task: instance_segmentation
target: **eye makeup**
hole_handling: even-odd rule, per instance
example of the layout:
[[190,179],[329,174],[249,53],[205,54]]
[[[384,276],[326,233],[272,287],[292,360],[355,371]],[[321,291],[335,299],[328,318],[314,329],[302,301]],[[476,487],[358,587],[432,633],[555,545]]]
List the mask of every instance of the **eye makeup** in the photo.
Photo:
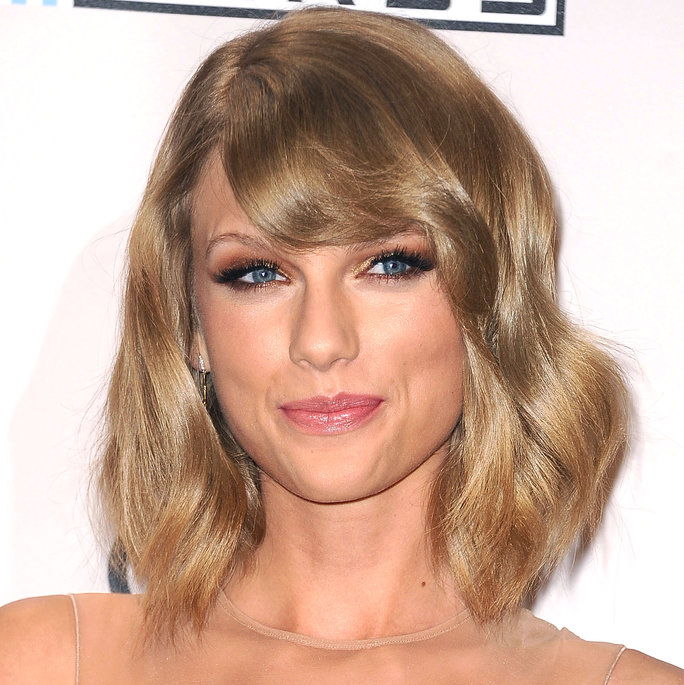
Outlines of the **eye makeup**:
[[263,274],[271,273],[275,275],[282,275],[279,266],[274,262],[270,260],[260,259],[255,259],[241,262],[230,267],[222,270],[214,277],[215,282],[221,284],[225,284],[236,290],[246,290],[264,287],[276,279],[268,280],[263,276],[264,280],[250,282],[242,279],[246,276],[255,272],[260,272]]
[[[388,266],[389,273],[370,273],[366,275],[370,276],[390,279],[405,278],[413,278],[433,269],[434,263],[420,252],[416,250],[408,250],[404,248],[398,247],[392,250],[385,251],[375,256],[362,267],[362,271],[372,268],[380,264],[393,265],[395,266]],[[398,271],[394,270],[399,263],[404,265],[408,268]]]
[[[435,268],[434,262],[418,250],[410,250],[403,247],[398,247],[381,252],[364,261],[355,272],[357,276],[388,281],[403,281],[416,278]],[[246,291],[259,289],[288,279],[275,261],[260,258],[241,261],[218,272],[214,277],[215,283],[224,284],[237,291]],[[384,273],[370,271],[379,265],[383,265]]]

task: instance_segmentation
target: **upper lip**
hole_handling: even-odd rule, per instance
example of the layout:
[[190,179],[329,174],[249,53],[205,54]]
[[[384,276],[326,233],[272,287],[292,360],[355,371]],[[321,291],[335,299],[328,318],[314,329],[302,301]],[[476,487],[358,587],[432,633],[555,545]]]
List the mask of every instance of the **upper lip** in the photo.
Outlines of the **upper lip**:
[[332,397],[317,396],[285,403],[281,405],[280,409],[289,410],[300,410],[325,413],[330,413],[360,406],[371,406],[380,403],[384,399],[377,396],[356,394],[352,394],[341,392]]

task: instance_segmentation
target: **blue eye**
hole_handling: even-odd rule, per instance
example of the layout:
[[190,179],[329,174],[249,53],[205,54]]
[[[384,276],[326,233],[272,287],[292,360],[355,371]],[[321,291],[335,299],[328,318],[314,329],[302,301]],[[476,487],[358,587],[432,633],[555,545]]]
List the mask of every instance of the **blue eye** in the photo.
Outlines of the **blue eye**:
[[248,283],[257,284],[266,283],[277,280],[286,280],[278,274],[276,270],[268,267],[259,267],[248,272],[238,279],[237,280]]
[[[377,279],[394,280],[410,279],[434,268],[434,263],[420,252],[406,250],[399,247],[394,250],[384,252],[372,258],[365,274]],[[271,261],[259,259],[242,263],[223,270],[214,276],[215,282],[227,285],[236,290],[253,290],[278,282],[287,282],[287,277],[282,274],[278,265]]]
[[397,249],[377,255],[371,262],[370,267],[365,273],[374,277],[389,279],[406,279],[417,276],[434,268],[434,263],[420,252],[407,250],[398,246]]
[[[407,271],[411,266],[407,263],[395,258],[386,258],[376,263],[368,272],[370,274],[379,274],[389,276],[401,275]],[[376,269],[381,266],[380,270]]]
[[286,279],[279,271],[277,265],[262,260],[258,260],[224,270],[215,276],[215,280],[219,283],[226,284],[236,289],[246,289],[264,286],[277,281],[285,281]]

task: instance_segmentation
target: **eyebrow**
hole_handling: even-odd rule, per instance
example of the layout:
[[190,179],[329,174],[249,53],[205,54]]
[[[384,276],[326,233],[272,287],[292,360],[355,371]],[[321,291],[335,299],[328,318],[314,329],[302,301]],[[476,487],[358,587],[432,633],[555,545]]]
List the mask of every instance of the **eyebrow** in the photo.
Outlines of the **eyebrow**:
[[[205,256],[208,257],[212,250],[220,243],[234,241],[254,249],[264,249],[273,250],[275,246],[272,242],[242,233],[236,232],[225,232],[216,236],[209,241],[206,249]],[[410,236],[425,237],[424,232],[414,228],[408,228],[387,236],[372,240],[359,242],[344,246],[347,254],[367,249],[377,245],[382,245],[392,240]]]
[[267,241],[246,234],[234,232],[226,232],[212,238],[209,242],[206,249],[205,256],[208,257],[212,250],[220,243],[233,241],[238,242],[248,247],[259,249],[272,249],[272,244]]

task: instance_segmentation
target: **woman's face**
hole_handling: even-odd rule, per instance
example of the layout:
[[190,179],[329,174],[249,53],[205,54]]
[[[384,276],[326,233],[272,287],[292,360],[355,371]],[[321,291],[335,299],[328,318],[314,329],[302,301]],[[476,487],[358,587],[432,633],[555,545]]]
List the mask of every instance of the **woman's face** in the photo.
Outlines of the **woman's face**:
[[449,437],[461,414],[463,349],[460,331],[446,296],[440,289],[426,240],[418,233],[399,234],[380,243],[318,248],[296,255],[272,248],[239,208],[218,163],[205,173],[196,193],[193,244],[195,291],[201,330],[196,342],[212,375],[217,398],[234,436],[269,479],[298,496],[318,503],[350,501],[376,494],[398,483],[429,460],[442,460]]

